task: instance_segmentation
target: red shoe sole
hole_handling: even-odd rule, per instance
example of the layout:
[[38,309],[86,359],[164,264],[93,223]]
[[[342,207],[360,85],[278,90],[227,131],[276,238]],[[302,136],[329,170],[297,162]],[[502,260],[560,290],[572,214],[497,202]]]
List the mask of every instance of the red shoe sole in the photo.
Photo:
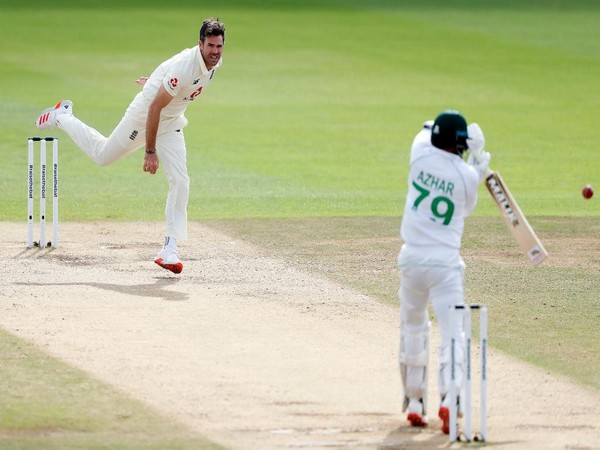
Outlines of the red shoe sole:
[[445,434],[449,434],[449,429],[450,415],[449,408],[445,407],[440,407],[438,414],[439,418],[443,421],[441,431]]
[[164,264],[162,263],[163,259],[159,258],[154,261],[154,262],[161,267],[170,271],[176,274],[178,274],[182,272],[183,268],[183,264],[180,262],[176,264]]
[[415,413],[409,413],[407,417],[407,419],[411,424],[411,426],[416,427],[424,427],[428,425],[419,414]]

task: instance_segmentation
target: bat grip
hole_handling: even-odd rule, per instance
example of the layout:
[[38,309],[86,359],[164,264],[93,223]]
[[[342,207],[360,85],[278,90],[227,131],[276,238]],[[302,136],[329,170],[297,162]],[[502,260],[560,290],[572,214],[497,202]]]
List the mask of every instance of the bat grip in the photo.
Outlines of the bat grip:
[[[473,156],[478,163],[483,159],[483,149],[479,149],[475,150],[472,150]],[[491,175],[493,171],[488,167],[487,167],[484,174],[484,179]]]

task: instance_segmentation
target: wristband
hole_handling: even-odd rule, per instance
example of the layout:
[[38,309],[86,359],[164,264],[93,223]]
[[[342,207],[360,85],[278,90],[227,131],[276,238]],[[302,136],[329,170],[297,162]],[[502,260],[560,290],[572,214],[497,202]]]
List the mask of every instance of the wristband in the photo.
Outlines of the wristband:
[[146,149],[145,152],[147,154],[154,154],[156,153],[156,149]]

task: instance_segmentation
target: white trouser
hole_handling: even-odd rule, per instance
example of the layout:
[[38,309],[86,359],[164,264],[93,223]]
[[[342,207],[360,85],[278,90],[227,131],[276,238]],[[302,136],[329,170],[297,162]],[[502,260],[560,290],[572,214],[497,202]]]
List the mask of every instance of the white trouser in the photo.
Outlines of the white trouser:
[[[414,255],[418,253],[404,247],[399,258],[401,274],[399,294],[400,304],[400,321],[406,335],[419,335],[426,329],[429,320],[428,313],[428,301],[432,304],[438,323],[440,334],[438,385],[440,394],[442,398],[449,390],[450,369],[450,361],[449,354],[451,333],[449,320],[450,306],[464,303],[464,263],[458,254],[452,263],[437,263],[428,259],[425,264],[421,265],[415,260]],[[457,360],[456,381],[460,392],[463,371],[462,364],[463,351],[460,345],[457,349]],[[412,346],[404,346],[405,356],[408,360],[419,359],[418,348],[414,350],[414,354],[410,354]],[[462,334],[462,320],[458,319],[459,329]],[[414,376],[419,377],[419,373]]]
[[[185,139],[181,129],[188,123],[184,115],[161,122],[156,140],[157,152],[160,165],[164,170],[167,177],[169,187],[165,210],[166,228],[165,235],[181,240],[187,239],[187,208],[189,193],[189,178],[187,172]],[[75,117],[65,114],[59,116],[59,128],[66,132],[71,138],[97,165],[106,166],[120,159],[141,147],[145,144],[145,120],[143,116],[126,113],[123,118],[108,138],[96,130]],[[140,171],[143,165],[140,161]]]

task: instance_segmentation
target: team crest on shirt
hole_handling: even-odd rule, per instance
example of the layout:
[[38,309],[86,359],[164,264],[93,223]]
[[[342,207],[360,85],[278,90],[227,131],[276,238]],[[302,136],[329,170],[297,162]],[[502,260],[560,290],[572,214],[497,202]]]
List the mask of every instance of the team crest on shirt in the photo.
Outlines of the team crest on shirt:
[[168,80],[168,85],[171,90],[173,90],[177,87],[178,83],[178,79],[176,78],[172,78]]
[[203,88],[201,85],[195,92],[184,98],[184,100],[191,101],[192,101],[202,92]]

